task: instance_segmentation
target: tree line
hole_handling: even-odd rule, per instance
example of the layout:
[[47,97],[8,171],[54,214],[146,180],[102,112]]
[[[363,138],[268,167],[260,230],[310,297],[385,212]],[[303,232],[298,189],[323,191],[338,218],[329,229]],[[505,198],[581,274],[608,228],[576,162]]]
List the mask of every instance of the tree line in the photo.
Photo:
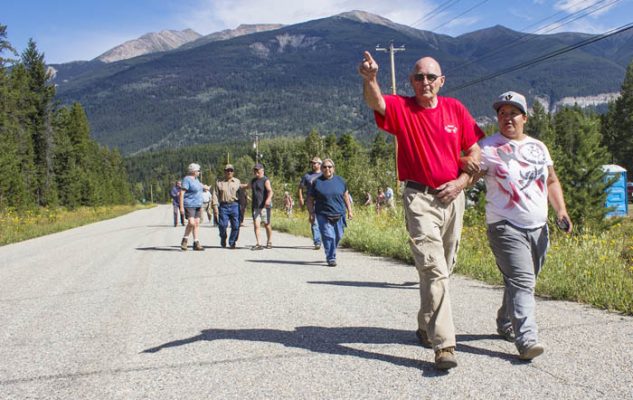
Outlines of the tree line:
[[111,150],[99,145],[91,138],[88,120],[82,106],[78,103],[61,107],[55,100],[55,88],[50,79],[50,74],[44,61],[44,55],[38,51],[33,39],[17,60],[8,57],[18,56],[7,39],[7,27],[0,24],[0,211],[8,209],[26,209],[44,206],[63,206],[71,209],[75,207],[129,203],[133,199],[123,159],[117,150]]

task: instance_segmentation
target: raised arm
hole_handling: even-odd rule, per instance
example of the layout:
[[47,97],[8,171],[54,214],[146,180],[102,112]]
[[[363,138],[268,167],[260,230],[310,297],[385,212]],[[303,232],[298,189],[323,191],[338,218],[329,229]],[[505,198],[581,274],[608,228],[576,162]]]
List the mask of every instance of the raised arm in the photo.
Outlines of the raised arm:
[[363,94],[366,104],[373,110],[384,116],[385,115],[386,105],[379,86],[377,80],[378,65],[374,60],[369,52],[365,51],[363,60],[360,64],[358,69],[359,73],[363,79]]

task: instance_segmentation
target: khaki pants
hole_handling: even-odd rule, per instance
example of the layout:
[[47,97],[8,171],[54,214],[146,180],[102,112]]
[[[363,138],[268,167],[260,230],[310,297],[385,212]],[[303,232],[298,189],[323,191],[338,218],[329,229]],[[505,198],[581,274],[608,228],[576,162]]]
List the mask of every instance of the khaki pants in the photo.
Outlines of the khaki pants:
[[412,188],[405,188],[403,197],[407,230],[410,237],[410,244],[420,278],[420,291],[421,305],[418,315],[418,328],[427,332],[428,336],[432,342],[434,350],[455,346],[455,331],[452,314],[449,291],[449,277],[455,265],[462,227],[465,202],[463,191],[450,205],[444,205],[437,200],[435,196]]

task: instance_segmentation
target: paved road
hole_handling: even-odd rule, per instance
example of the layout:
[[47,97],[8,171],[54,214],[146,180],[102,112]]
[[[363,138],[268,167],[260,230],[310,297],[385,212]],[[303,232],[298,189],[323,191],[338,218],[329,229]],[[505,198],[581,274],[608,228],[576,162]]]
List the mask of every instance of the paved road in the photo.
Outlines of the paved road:
[[517,361],[513,345],[495,337],[494,313],[501,297],[500,289],[457,276],[451,281],[458,342],[459,367],[445,374],[434,369],[432,352],[417,345],[414,333],[418,299],[417,273],[411,266],[346,250],[339,255],[339,268],[326,268],[322,252],[312,250],[308,239],[275,233],[273,250],[250,251],[254,238],[250,224],[242,231],[238,250],[220,249],[216,229],[204,226],[202,236],[205,252],[180,252],[179,243],[183,229],[170,227],[170,207],[161,206],[115,219],[0,248],[0,399],[410,399],[633,399],[633,319],[566,302],[539,300],[537,316],[546,353],[530,364]]

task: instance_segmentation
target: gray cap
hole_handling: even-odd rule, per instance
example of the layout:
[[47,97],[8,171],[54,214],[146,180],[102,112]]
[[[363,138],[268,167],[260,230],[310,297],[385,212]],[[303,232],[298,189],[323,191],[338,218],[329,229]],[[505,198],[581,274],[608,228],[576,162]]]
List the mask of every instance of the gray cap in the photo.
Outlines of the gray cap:
[[504,93],[499,96],[497,101],[493,105],[493,107],[497,113],[500,107],[507,104],[512,105],[518,108],[523,114],[527,114],[527,104],[526,100],[524,96],[516,92],[512,91],[509,91]]
[[195,163],[191,163],[190,165],[189,163],[188,169],[187,167],[188,173],[192,173],[200,170],[201,169],[199,164]]
[[229,170],[234,170],[234,168],[232,164],[226,164],[224,169],[226,170],[224,171],[231,169]]
[[311,163],[315,163],[322,164],[322,160],[317,156],[315,156],[311,161]]
[[254,165],[253,169],[260,170],[260,169],[264,169],[264,166],[260,163],[258,163]]

